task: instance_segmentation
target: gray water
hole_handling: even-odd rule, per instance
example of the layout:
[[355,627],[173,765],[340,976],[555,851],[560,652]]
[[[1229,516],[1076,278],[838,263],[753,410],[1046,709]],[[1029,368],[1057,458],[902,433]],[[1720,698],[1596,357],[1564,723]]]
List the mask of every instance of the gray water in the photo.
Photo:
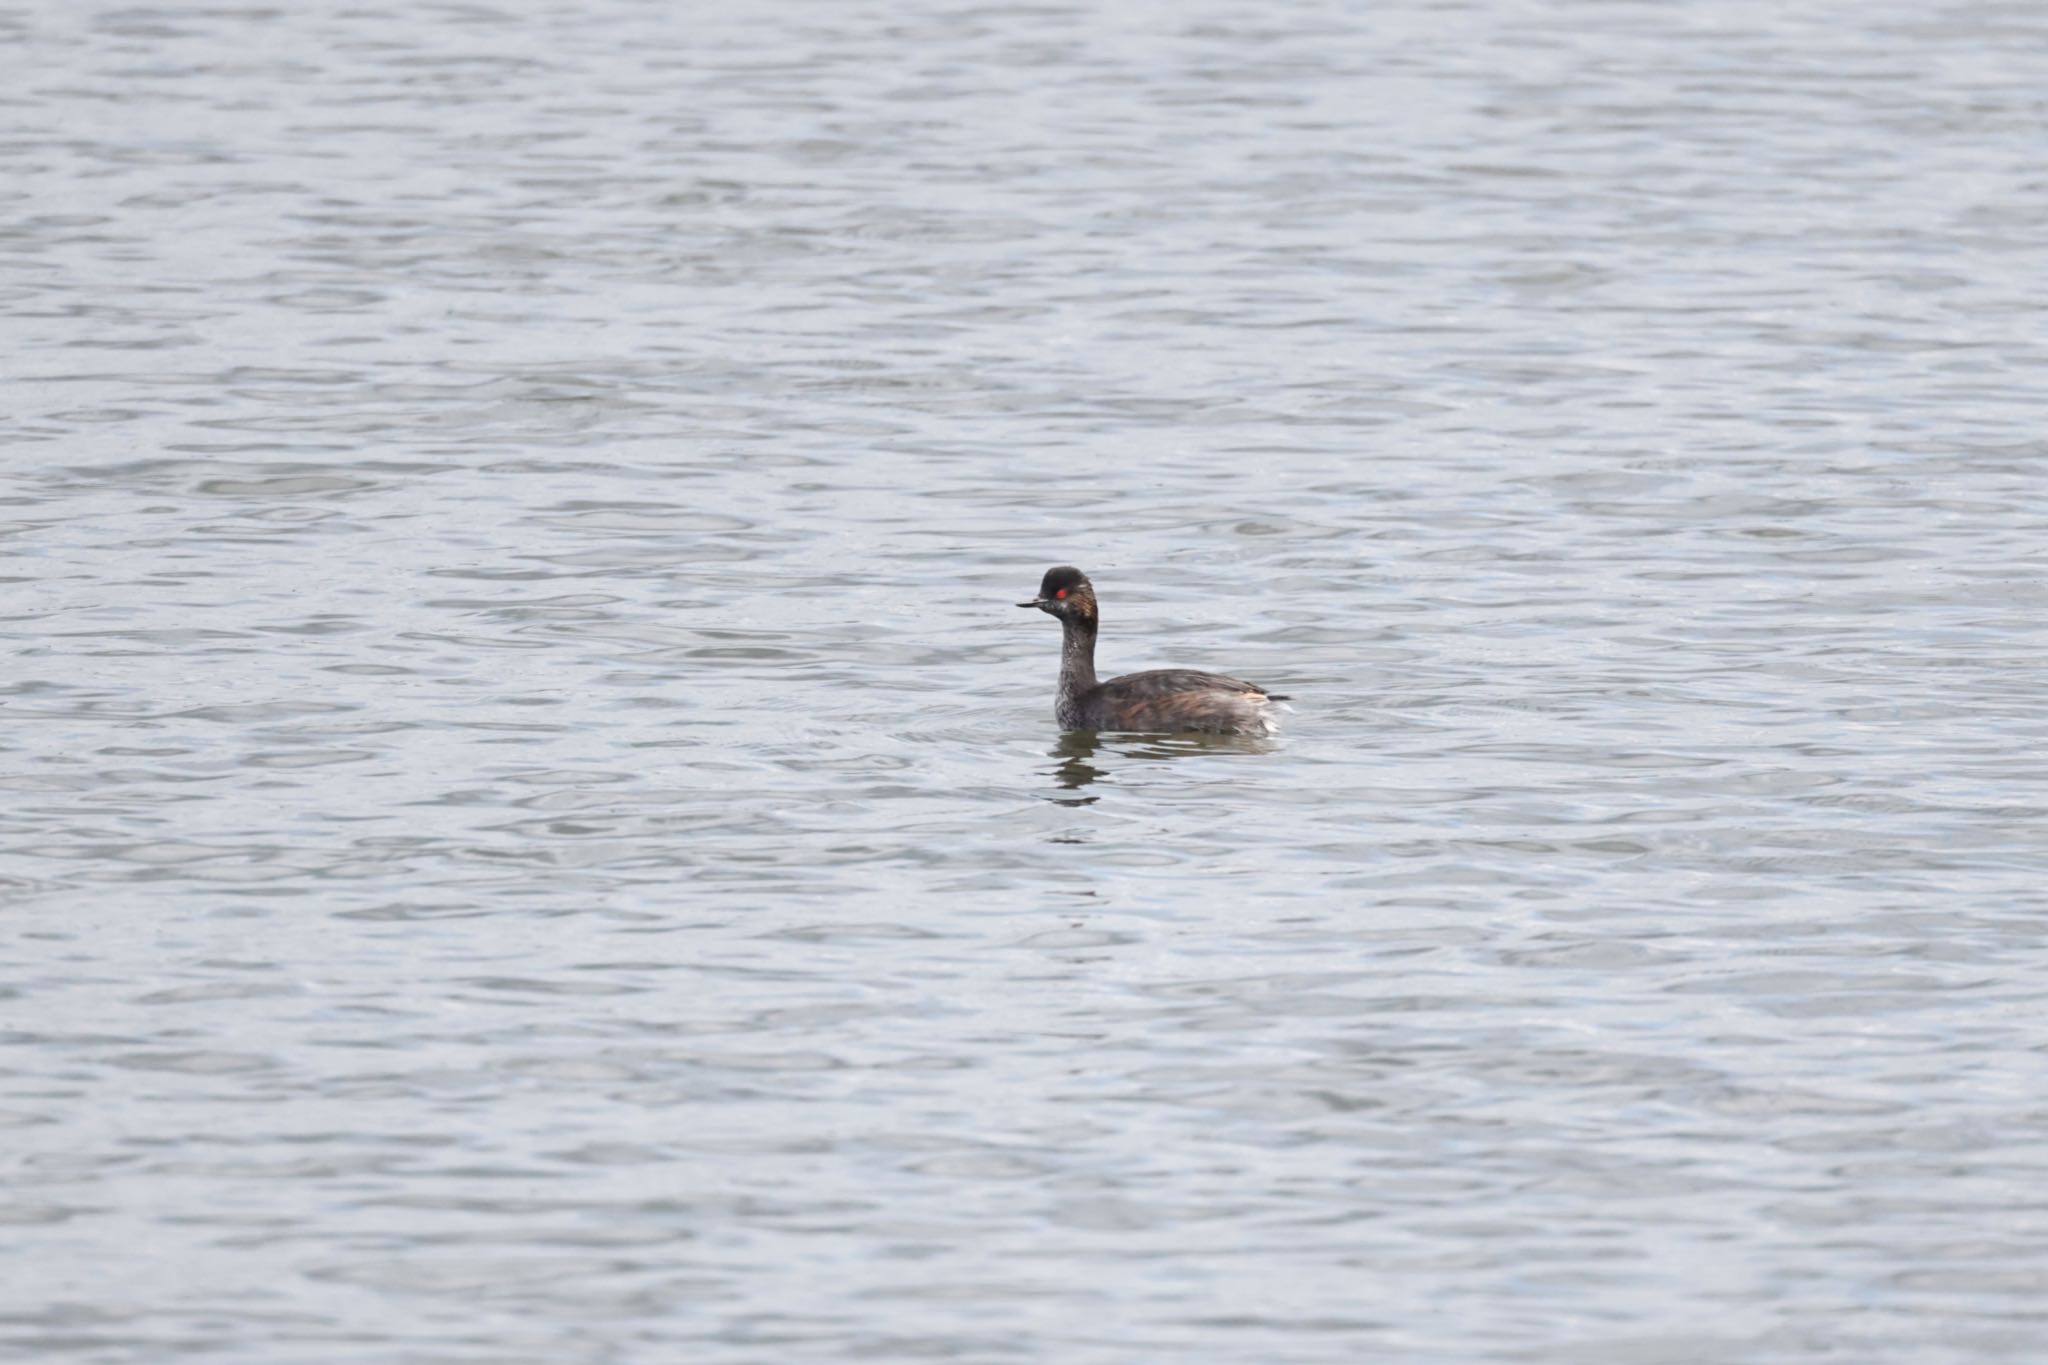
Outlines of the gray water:
[[[0,1354],[19,1361],[594,1365],[601,1362],[2036,1362],[2048,1337],[2048,694],[2043,687],[2048,450],[2048,10],[2000,3],[764,5],[737,19],[696,7],[589,0],[570,6],[17,7],[0,58],[0,355],[5,355],[0,1041]],[[1057,735],[1050,715],[1058,629],[1011,606],[1066,561],[1099,583],[1106,671],[1182,663],[1237,672],[1297,698],[1277,740]]]

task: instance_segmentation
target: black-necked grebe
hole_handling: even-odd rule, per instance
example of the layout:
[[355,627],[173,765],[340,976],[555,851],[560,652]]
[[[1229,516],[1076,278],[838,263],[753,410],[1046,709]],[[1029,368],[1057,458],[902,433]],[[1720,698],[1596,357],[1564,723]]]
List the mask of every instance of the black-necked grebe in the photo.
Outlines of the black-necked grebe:
[[1277,724],[1275,703],[1287,699],[1256,684],[1221,675],[1182,669],[1164,669],[1135,673],[1098,683],[1093,660],[1100,616],[1094,590],[1085,574],[1069,565],[1047,570],[1036,599],[1016,605],[1041,609],[1062,622],[1064,638],[1055,717],[1063,729],[1270,734]]

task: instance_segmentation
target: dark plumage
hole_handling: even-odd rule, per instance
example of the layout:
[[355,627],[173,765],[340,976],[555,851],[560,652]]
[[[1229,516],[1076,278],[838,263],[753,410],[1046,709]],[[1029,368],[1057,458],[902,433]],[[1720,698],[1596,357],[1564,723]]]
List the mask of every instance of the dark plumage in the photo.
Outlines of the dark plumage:
[[1194,731],[1265,734],[1277,727],[1275,702],[1287,700],[1252,682],[1188,669],[1162,669],[1129,674],[1102,683],[1095,680],[1094,651],[1099,625],[1098,604],[1092,584],[1079,569],[1063,565],[1047,571],[1036,599],[1016,605],[1040,608],[1063,623],[1063,650],[1055,718],[1067,730]]

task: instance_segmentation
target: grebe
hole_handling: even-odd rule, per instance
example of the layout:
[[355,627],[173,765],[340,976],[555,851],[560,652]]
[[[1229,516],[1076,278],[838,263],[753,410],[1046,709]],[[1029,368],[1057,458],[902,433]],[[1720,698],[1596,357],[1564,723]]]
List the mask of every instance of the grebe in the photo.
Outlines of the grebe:
[[1043,610],[1061,621],[1064,636],[1055,717],[1063,729],[1270,734],[1277,726],[1277,703],[1287,699],[1256,684],[1230,677],[1187,669],[1163,669],[1128,674],[1102,683],[1096,680],[1094,654],[1099,622],[1098,604],[1091,581],[1077,568],[1063,565],[1046,571],[1037,598],[1016,605]]

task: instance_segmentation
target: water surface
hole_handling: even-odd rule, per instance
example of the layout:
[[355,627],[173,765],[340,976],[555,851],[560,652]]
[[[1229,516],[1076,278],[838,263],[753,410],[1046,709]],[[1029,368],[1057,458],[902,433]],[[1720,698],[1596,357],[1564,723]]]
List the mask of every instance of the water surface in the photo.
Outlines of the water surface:
[[[1942,1365],[2039,1359],[2048,1264],[2047,696],[2043,696],[2047,17],[1997,3],[946,6],[785,3],[744,14],[598,0],[574,6],[24,8],[11,21],[0,319],[11,382],[0,512],[0,870],[12,946],[0,971],[0,1351],[31,1362],[444,1365],[940,1360]],[[1010,606],[1064,561],[1099,584],[1107,670],[1188,664],[1240,673],[1297,698],[1278,740],[1057,735],[1050,717],[1057,629]]]

